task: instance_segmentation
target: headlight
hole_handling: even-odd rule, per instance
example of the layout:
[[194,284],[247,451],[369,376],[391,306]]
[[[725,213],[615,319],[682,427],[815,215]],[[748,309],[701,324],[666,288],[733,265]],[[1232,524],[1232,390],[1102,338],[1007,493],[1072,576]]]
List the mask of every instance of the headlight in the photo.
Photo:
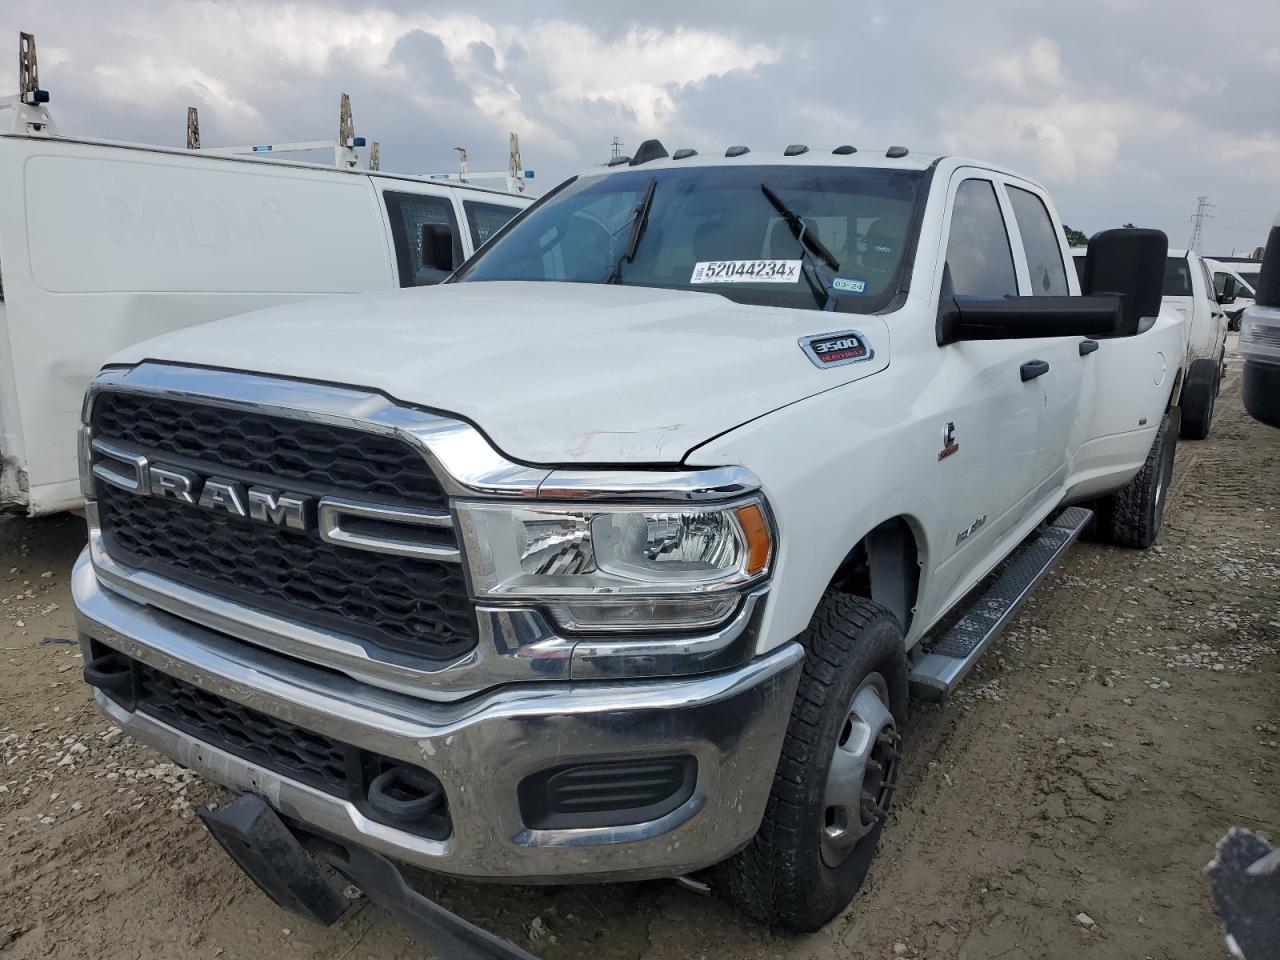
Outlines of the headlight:
[[474,592],[480,599],[541,600],[563,627],[582,630],[691,629],[719,624],[733,612],[743,589],[765,578],[773,554],[772,533],[759,498],[731,505],[654,507],[462,502],[457,509]]

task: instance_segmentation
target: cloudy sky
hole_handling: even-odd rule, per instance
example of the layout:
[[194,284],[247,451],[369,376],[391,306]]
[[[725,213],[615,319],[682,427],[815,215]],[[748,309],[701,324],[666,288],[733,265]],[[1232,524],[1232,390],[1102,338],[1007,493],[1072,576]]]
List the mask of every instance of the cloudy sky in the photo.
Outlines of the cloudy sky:
[[606,160],[614,135],[631,149],[647,136],[712,151],[737,142],[774,150],[795,141],[823,148],[847,142],[866,148],[901,143],[920,151],[962,153],[1002,162],[1049,185],[1067,222],[1089,232],[1126,221],[1165,229],[1175,246],[1187,243],[1197,195],[1214,203],[1204,252],[1223,254],[1260,245],[1280,200],[1280,1],[1196,3],[1185,0],[966,0],[830,0],[822,3],[745,0],[560,0],[448,3],[423,0],[5,0],[0,5],[0,44],[16,48],[18,29],[37,33],[41,75],[64,133],[182,145],[187,105],[199,106],[205,145],[334,137],[339,93],[352,95],[357,133],[382,142],[383,169],[418,172],[456,169],[452,146],[467,146],[474,170],[505,168],[507,131],[517,131],[539,193],[576,170]]

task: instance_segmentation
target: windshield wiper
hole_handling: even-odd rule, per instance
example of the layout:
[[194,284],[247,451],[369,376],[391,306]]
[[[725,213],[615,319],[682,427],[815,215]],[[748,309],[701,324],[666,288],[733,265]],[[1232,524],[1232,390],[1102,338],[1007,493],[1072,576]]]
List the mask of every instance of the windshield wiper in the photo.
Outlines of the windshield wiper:
[[798,215],[766,184],[762,183],[761,189],[766,198],[782,218],[801,247],[801,254],[810,264],[814,277],[808,281],[824,311],[834,311],[837,300],[832,287],[835,271],[840,270],[840,263],[815,234],[810,232],[807,223]]
[[656,180],[652,180],[639,204],[631,221],[633,225],[632,230],[625,253],[616,260],[605,282],[611,284],[620,282],[622,264],[633,262],[637,252],[639,243],[647,224],[656,187]]

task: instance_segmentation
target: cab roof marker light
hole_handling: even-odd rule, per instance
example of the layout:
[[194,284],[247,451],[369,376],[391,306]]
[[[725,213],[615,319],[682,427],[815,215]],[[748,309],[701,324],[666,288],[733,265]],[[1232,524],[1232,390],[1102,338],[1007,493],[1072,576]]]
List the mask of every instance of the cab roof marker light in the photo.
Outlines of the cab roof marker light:
[[885,154],[886,158],[899,159],[908,156],[909,152],[908,148],[904,146],[896,145],[888,148]]
[[742,156],[750,152],[750,147],[743,145],[737,145],[731,146],[725,151],[724,157],[731,158]]
[[784,151],[784,156],[790,157],[804,154],[808,152],[809,150],[808,146],[803,144],[791,144],[786,147]]
[[660,140],[653,138],[644,141],[637,150],[630,162],[630,166],[637,166],[658,159],[670,157],[668,152]]
[[849,155],[857,153],[857,148],[851,145],[846,144],[837,147],[831,152],[835,155]]
[[672,157],[673,160],[681,160],[699,155],[697,149],[687,148],[681,148],[676,150]]

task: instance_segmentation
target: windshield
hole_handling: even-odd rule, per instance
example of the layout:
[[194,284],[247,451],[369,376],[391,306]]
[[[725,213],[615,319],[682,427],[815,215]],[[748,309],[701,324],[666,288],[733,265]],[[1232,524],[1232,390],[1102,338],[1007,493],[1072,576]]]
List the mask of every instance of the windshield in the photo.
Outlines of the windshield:
[[[577,179],[524,215],[456,275],[454,282],[513,280],[605,283],[712,292],[742,303],[821,310],[829,300],[836,311],[866,313],[882,308],[897,292],[923,172],[886,169],[754,166],[729,168],[718,166],[629,172]],[[789,221],[770,194],[796,219]]]

